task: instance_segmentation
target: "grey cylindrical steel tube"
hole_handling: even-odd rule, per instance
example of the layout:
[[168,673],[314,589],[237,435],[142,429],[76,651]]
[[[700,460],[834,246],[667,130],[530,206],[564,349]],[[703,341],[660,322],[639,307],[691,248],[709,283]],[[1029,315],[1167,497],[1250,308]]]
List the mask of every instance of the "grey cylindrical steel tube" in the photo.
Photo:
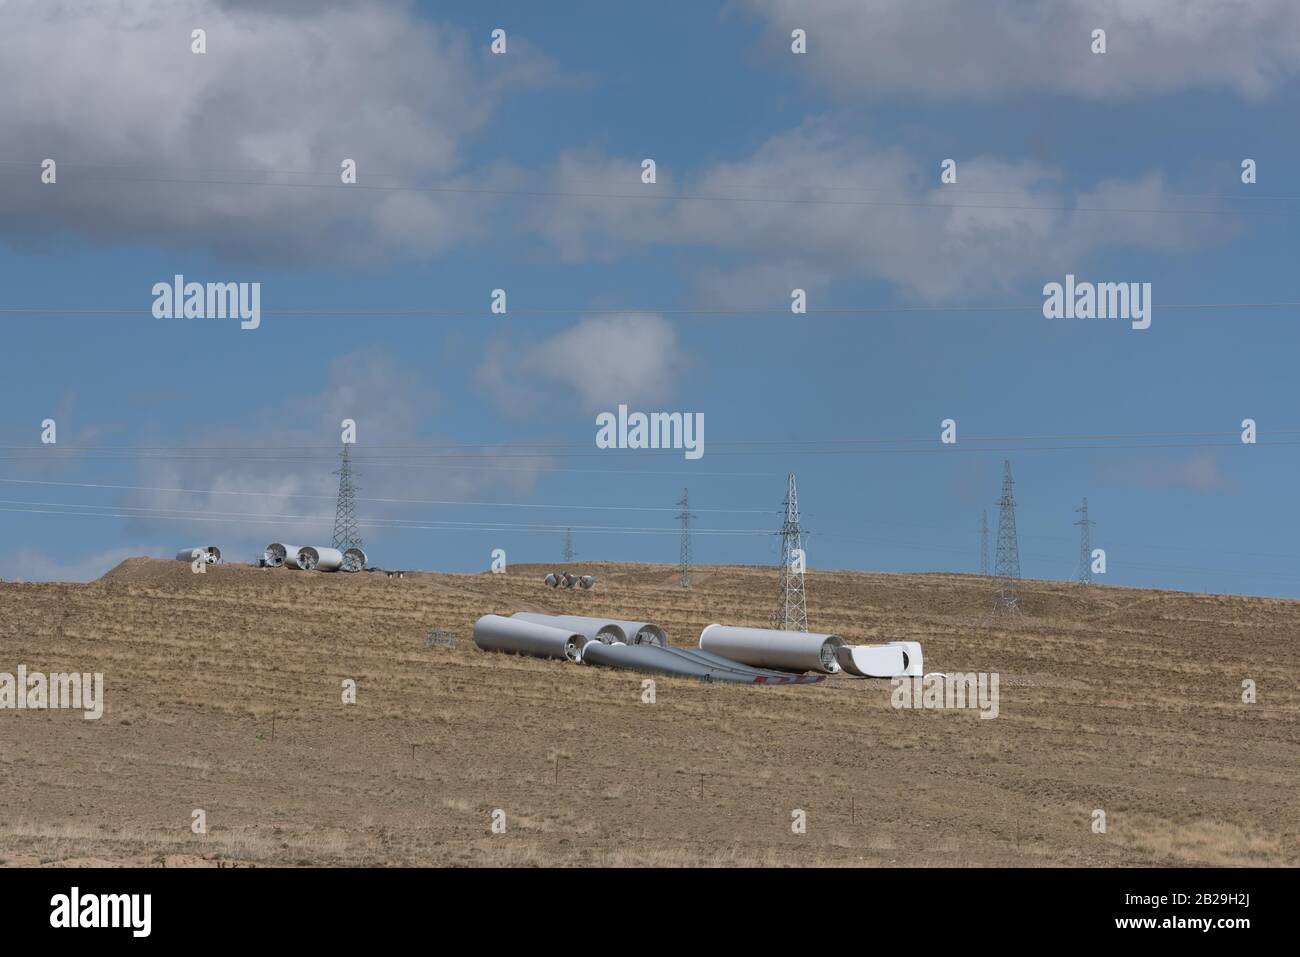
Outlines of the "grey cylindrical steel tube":
[[[273,567],[281,567],[287,564],[291,564],[296,567],[298,547],[276,542],[267,545],[265,552],[267,563]],[[292,563],[288,560],[291,552],[293,556]]]
[[565,659],[576,662],[580,659],[584,643],[584,636],[570,629],[565,629],[529,621],[495,615],[484,615],[475,624],[473,633],[474,643],[484,650],[528,655],[536,657]]
[[366,567],[368,563],[368,558],[363,549],[357,546],[352,546],[343,551],[343,555],[342,570],[346,572],[356,572],[363,571]]
[[208,564],[217,564],[221,558],[221,552],[220,548],[214,545],[205,546],[208,554]]
[[804,674],[777,671],[753,667],[698,649],[669,647],[664,650],[677,655],[687,656],[703,663],[727,670],[755,676],[755,683],[770,684],[800,684],[819,683],[825,680],[825,675],[820,673]]
[[613,622],[621,627],[627,635],[629,644],[638,644],[657,645],[665,648],[668,644],[667,636],[664,630],[656,624],[648,622],[639,622],[616,620]]
[[675,654],[674,650],[652,645],[604,645],[593,643],[583,650],[583,663],[663,675],[733,683],[750,684],[760,683],[761,679],[756,675],[711,666],[699,661]]
[[339,550],[329,547],[302,546],[298,552],[298,567],[304,570],[333,571],[337,570],[342,566],[343,555]]
[[191,563],[198,559],[202,559],[208,563],[208,554],[206,549],[201,547],[181,549],[176,556],[177,560]]
[[769,629],[750,628],[712,624],[703,629],[698,646],[703,650],[752,666],[787,671],[817,671],[830,674],[840,671],[835,649],[844,644],[843,638],[836,635]]
[[669,647],[666,650],[674,654],[692,659],[708,666],[764,678],[774,683],[790,683],[796,681],[796,676],[790,673],[758,668],[698,649]]
[[629,638],[625,631],[616,623],[611,620],[585,616],[563,615],[550,615],[539,613],[520,612],[510,616],[517,619],[564,628],[580,633],[586,638],[608,644],[617,641],[627,643]]

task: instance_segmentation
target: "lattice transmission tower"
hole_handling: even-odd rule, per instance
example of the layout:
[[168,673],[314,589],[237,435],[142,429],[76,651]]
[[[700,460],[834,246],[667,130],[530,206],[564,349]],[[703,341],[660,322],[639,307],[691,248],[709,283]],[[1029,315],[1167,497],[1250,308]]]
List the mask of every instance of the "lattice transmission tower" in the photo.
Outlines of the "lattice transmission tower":
[[569,563],[573,562],[576,557],[576,553],[574,547],[572,538],[571,529],[566,529],[563,550],[563,562]]
[[1081,508],[1074,511],[1081,513],[1081,520],[1075,523],[1081,528],[1079,561],[1077,581],[1081,585],[1087,586],[1093,582],[1092,571],[1092,550],[1090,532],[1090,527],[1096,523],[1089,520],[1087,499],[1085,497]]
[[356,492],[360,489],[356,484],[350,456],[350,443],[344,443],[341,454],[341,466],[334,474],[339,475],[339,486],[332,542],[333,547],[341,551],[354,547],[360,548],[364,544],[359,531],[359,523],[356,510]]
[[989,529],[987,519],[987,510],[983,509],[981,519],[981,534],[980,575],[986,577],[989,573],[989,551],[988,547],[989,537]]
[[1002,493],[999,505],[999,523],[994,572],[997,579],[997,589],[994,605],[998,612],[1013,615],[1021,614],[1018,582],[1021,577],[1013,491],[1014,484],[1011,473],[1011,462],[1006,460],[1004,466]]
[[695,516],[689,512],[688,489],[684,487],[682,499],[677,503],[682,510],[677,517],[681,523],[681,534],[679,564],[681,588],[691,588],[690,572],[692,561],[692,553],[690,531],[690,520]]
[[792,472],[788,478],[787,494],[783,504],[782,547],[779,606],[772,617],[773,626],[780,629],[807,631],[807,615],[804,582],[805,557],[802,546],[802,538],[795,476]]

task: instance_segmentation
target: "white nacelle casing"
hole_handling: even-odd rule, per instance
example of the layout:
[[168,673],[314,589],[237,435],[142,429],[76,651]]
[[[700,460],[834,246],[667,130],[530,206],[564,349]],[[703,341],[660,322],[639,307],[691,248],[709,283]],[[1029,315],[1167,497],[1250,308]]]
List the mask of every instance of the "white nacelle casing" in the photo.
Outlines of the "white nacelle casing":
[[900,673],[904,676],[920,676],[924,675],[923,664],[923,656],[921,643],[913,641],[897,641],[887,643],[888,645],[901,647],[905,654],[904,670]]

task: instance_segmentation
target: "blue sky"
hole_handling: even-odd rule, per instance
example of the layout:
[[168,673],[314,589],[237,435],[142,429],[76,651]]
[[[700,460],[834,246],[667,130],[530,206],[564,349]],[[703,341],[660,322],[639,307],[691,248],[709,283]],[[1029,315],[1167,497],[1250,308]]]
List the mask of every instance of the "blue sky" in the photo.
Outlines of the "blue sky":
[[[1074,510],[1087,495],[1110,584],[1294,597],[1300,594],[1294,479],[1300,428],[1293,377],[1299,307],[1260,308],[1294,301],[1299,17],[1288,3],[1132,3],[883,3],[567,4],[257,4],[190,0],[82,12],[19,2],[1,6],[0,312],[7,397],[0,427],[0,577],[92,579],[124,557],[214,541],[234,560],[251,560],[270,540],[329,543],[340,419],[355,418],[365,538],[373,562],[386,567],[480,571],[498,546],[512,563],[557,560],[570,525],[580,559],[675,562],[674,503],[690,487],[698,562],[773,563],[786,472],[797,473],[811,567],[903,571],[977,571],[981,508],[995,528],[1002,459],[1013,460],[1024,575],[1069,578],[1079,550]],[[595,414],[618,406],[705,414],[705,456],[595,448]],[[191,280],[261,282],[262,326],[153,318],[151,287],[179,272]],[[1120,321],[1044,319],[1042,286],[1069,273],[1097,282],[1151,282],[1155,317],[1146,331]],[[362,191],[338,183],[341,158],[356,158]],[[808,289],[809,315],[788,313],[793,287]],[[939,446],[942,419],[958,421],[957,446]],[[507,290],[508,315],[488,312],[491,289]],[[1259,445],[1237,440],[1245,417],[1259,422]],[[39,445],[43,419],[58,421],[58,445]],[[59,161],[57,184],[38,181],[44,157]],[[958,184],[940,185],[940,162],[957,160]],[[807,30],[808,53],[790,53],[791,29]],[[644,157],[657,160],[658,184],[640,184]],[[1241,184],[1244,157],[1257,160],[1259,183]],[[206,28],[208,53],[190,53],[193,28]],[[487,51],[495,27],[507,30],[507,53]],[[1089,52],[1094,27],[1107,29],[1107,53]]]

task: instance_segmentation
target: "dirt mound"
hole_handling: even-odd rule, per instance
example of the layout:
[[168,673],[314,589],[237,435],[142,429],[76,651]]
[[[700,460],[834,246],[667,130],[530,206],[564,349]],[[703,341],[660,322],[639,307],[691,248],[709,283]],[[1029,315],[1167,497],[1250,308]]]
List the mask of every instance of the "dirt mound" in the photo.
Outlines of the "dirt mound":
[[115,586],[128,585],[176,589],[188,587],[197,582],[206,583],[219,581],[226,583],[255,581],[257,576],[269,570],[245,564],[203,565],[201,572],[195,572],[191,563],[177,560],[163,560],[145,557],[126,558],[91,584]]
[[176,572],[192,573],[188,564],[177,561],[172,563],[146,557],[132,557],[124,560],[95,580],[94,584],[152,584],[174,580]]

